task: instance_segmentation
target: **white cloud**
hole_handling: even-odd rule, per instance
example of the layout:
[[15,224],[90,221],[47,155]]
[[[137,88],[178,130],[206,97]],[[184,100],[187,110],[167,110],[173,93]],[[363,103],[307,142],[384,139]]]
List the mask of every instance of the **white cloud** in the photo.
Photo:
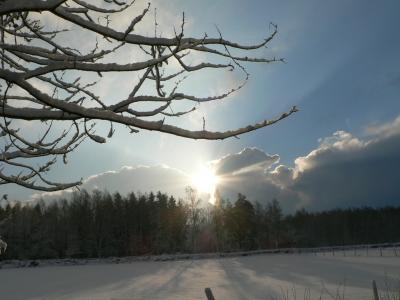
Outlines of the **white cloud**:
[[[183,197],[185,187],[190,184],[190,178],[183,172],[179,170],[165,166],[159,166],[140,166],[134,167],[126,166],[116,171],[109,171],[91,176],[84,181],[81,188],[91,192],[96,189],[101,190],[106,190],[112,193],[114,192],[118,192],[123,195],[132,192],[139,192],[144,193],[160,191],[179,197]],[[73,190],[71,188],[70,190],[45,193],[38,193],[33,195],[31,199],[36,200],[41,198],[45,200],[55,199],[64,197],[67,198],[72,194]]]
[[220,159],[212,161],[209,164],[214,170],[217,175],[231,174],[240,173],[246,173],[251,172],[257,170],[262,170],[270,168],[271,166],[279,161],[279,155],[271,155],[267,154],[261,150],[256,148],[247,148],[236,154],[230,154],[225,156]]
[[320,140],[320,144],[318,148],[310,152],[307,156],[303,157],[298,157],[295,161],[296,170],[295,177],[297,176],[299,172],[303,172],[316,166],[322,164],[326,162],[326,157],[329,157],[328,161],[333,159],[336,157],[340,158],[341,153],[346,152],[350,152],[357,151],[361,149],[365,146],[364,142],[354,137],[350,133],[343,131],[337,131],[331,136]]
[[367,133],[371,135],[378,136],[383,136],[388,137],[394,135],[398,135],[398,134],[400,130],[400,116],[398,116],[394,121],[383,124],[372,126],[367,127]]

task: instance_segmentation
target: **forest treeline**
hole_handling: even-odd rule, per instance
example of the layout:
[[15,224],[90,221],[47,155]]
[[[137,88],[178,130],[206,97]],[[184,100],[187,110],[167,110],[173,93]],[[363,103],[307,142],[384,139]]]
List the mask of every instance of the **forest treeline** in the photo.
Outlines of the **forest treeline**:
[[218,196],[215,205],[202,205],[194,190],[188,187],[186,200],[178,200],[171,196],[161,193],[138,194],[132,193],[126,196],[99,191],[74,193],[71,200],[59,200],[47,205],[41,201],[34,205],[7,205],[0,207],[0,235],[8,244],[7,252],[0,259],[28,259],[73,257],[78,258],[197,252],[229,251],[263,249],[282,247],[308,247],[393,242],[400,242],[400,207],[340,209],[322,212],[308,212],[303,209],[291,215],[283,215],[278,201],[274,200],[264,206],[259,203],[253,203],[240,193],[235,201],[223,200]]

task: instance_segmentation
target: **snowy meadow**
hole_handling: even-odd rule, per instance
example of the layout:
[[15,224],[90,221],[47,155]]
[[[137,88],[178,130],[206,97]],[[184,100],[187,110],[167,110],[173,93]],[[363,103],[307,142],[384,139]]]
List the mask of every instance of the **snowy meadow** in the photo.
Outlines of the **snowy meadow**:
[[[0,270],[0,283],[1,299],[14,300],[22,299],[115,300],[150,299],[206,299],[204,288],[210,287],[216,299],[357,299],[373,299],[372,280],[376,281],[382,299],[398,299],[400,287],[400,258],[386,252],[383,257],[377,252],[369,252],[369,256],[364,255],[352,256],[350,251],[346,253],[327,254],[268,254],[240,257],[183,260],[173,261],[137,261],[129,263],[113,264],[99,261],[85,265],[63,266],[47,266],[31,268],[4,268]],[[391,298],[387,298],[389,293]]]

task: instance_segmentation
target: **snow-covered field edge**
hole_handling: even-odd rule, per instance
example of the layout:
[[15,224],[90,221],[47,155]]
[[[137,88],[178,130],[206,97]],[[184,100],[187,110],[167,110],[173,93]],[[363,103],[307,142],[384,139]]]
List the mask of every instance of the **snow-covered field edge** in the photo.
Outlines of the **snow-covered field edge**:
[[6,260],[0,261],[0,269],[35,267],[44,266],[62,266],[81,265],[104,264],[111,264],[128,263],[148,261],[167,261],[190,260],[209,259],[233,257],[249,256],[267,254],[301,254],[341,256],[370,256],[393,257],[400,257],[400,242],[395,243],[368,244],[358,245],[336,246],[325,247],[305,248],[288,248],[266,249],[247,251],[217,252],[209,253],[164,254],[158,255],[147,255],[120,257],[90,258],[41,259],[29,260]]

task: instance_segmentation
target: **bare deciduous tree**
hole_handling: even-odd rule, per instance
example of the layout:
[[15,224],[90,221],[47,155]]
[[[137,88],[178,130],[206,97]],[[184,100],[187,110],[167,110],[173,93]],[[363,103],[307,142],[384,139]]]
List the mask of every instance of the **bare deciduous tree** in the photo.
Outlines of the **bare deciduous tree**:
[[[201,130],[192,131],[171,124],[170,119],[192,113],[199,103],[224,99],[244,86],[249,77],[243,63],[270,63],[284,60],[251,57],[247,54],[266,46],[276,35],[277,29],[274,24],[270,35],[258,44],[244,45],[224,39],[219,30],[216,38],[205,36],[194,38],[184,36],[185,18],[183,14],[180,26],[171,37],[164,37],[158,33],[156,17],[154,24],[154,35],[137,34],[136,29],[150,10],[150,4],[131,19],[124,30],[116,30],[112,23],[119,15],[133,8],[134,1],[129,3],[121,0],[101,0],[86,2],[82,0],[0,0],[0,57],[1,61],[0,78],[1,89],[0,104],[0,133],[2,137],[0,159],[0,184],[14,183],[28,188],[45,191],[60,190],[79,185],[80,181],[69,183],[54,182],[46,178],[46,174],[60,156],[67,164],[67,155],[88,138],[98,143],[105,143],[107,138],[95,134],[96,122],[105,121],[110,123],[108,139],[114,134],[116,124],[126,125],[132,133],[142,130],[158,131],[192,139],[206,139],[213,140],[229,138],[273,124],[297,111],[295,107],[275,119],[262,121],[239,129],[222,132],[207,131],[204,118]],[[179,91],[181,82],[190,74],[206,69],[222,69],[243,72],[244,82],[220,95],[201,97]],[[106,99],[97,94],[95,85],[99,86],[107,73],[126,72],[126,84],[131,86],[130,92],[119,99]],[[195,103],[192,108],[179,111],[172,106],[184,102]],[[190,58],[199,53],[206,60],[196,64]],[[121,55],[133,51],[136,58],[134,62]],[[77,36],[81,43],[75,47],[71,41]],[[86,39],[89,35],[93,36],[93,44]],[[31,124],[26,132],[26,123]]]
[[2,240],[0,236],[0,255],[4,253],[6,251],[7,247],[7,243]]
[[200,213],[201,213],[199,206],[201,201],[198,197],[197,190],[189,186],[185,188],[186,196],[186,200],[188,204],[188,220],[189,232],[190,248],[192,252],[196,252],[197,248],[196,241],[197,235],[200,229],[201,217]]

